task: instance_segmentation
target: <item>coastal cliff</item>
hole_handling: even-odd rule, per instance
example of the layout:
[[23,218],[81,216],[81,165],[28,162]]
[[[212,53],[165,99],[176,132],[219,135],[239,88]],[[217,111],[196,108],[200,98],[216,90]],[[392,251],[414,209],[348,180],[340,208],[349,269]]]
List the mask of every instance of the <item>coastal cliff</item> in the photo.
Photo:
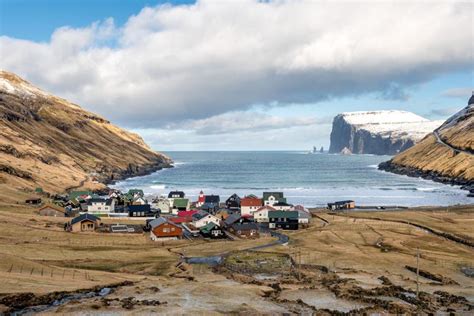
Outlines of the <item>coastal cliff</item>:
[[417,142],[440,125],[442,121],[430,121],[413,113],[402,111],[371,111],[369,112],[350,112],[339,114],[334,118],[333,123],[330,141],[329,153],[342,153],[388,155],[394,155],[411,147]]
[[[38,187],[49,193],[59,193],[72,188],[84,188],[99,189],[105,187],[105,183],[132,176],[143,175],[165,167],[170,167],[171,159],[150,149],[139,135],[121,129],[100,116],[84,110],[78,106],[39,89],[12,73],[0,71],[0,185],[5,188],[12,188],[18,191],[28,192]],[[0,199],[7,197],[0,195]]]
[[426,137],[413,147],[395,156],[392,160],[379,164],[379,169],[406,175],[419,177],[445,183],[452,184],[464,185],[466,189],[474,190],[474,94],[468,102],[468,106],[457,113],[450,118],[431,134]]

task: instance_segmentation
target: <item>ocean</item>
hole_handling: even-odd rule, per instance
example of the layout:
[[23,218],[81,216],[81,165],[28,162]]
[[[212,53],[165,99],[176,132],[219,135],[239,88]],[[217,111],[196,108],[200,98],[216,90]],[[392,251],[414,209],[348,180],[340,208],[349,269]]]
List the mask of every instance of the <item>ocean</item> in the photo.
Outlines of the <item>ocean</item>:
[[355,200],[357,205],[370,206],[425,206],[430,205],[443,206],[472,203],[474,199],[467,197],[467,192],[456,186],[450,186],[426,180],[388,173],[377,169],[379,163],[390,159],[390,156],[356,155],[309,154],[305,152],[288,151],[262,152],[164,152],[175,161],[174,168],[161,170],[150,175],[126,179],[111,186],[124,192],[131,188],[142,188],[146,195],[157,195],[166,194],[172,190],[183,190],[191,200],[196,200],[200,190],[207,194],[219,194],[222,201],[235,192],[240,196],[251,194],[261,196],[263,191],[283,191],[289,203],[314,207],[325,206],[328,202],[347,199]]

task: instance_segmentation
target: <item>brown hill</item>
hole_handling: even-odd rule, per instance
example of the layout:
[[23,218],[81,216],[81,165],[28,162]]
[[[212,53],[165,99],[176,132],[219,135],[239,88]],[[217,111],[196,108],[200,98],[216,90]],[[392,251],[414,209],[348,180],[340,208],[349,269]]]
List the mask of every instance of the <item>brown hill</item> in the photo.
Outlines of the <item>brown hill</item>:
[[150,149],[138,135],[126,131],[112,124],[104,118],[84,110],[76,105],[38,89],[12,73],[0,71],[0,186],[1,190],[0,199],[10,200],[14,192],[29,192],[39,186],[48,193],[59,193],[72,188],[90,188],[95,189],[104,187],[104,183],[126,177],[145,174],[161,168],[170,166],[171,160],[167,157]]
[[466,185],[467,188],[474,189],[474,96],[468,101],[468,106],[450,118],[442,125],[431,134],[426,137],[415,146],[395,156],[392,160],[380,164],[379,168],[388,171],[413,176],[417,176],[437,181],[454,184]]

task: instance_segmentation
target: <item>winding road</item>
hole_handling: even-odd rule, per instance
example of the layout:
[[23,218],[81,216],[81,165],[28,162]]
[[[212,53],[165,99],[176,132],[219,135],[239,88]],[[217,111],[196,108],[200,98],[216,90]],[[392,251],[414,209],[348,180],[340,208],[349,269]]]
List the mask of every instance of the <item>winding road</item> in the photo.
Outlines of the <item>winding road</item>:
[[[228,252],[212,256],[202,257],[185,257],[183,258],[186,263],[193,264],[202,264],[217,265],[221,263],[224,257]],[[258,250],[278,245],[282,245],[288,243],[289,237],[281,233],[273,231],[269,231],[272,237],[277,237],[278,240],[262,245],[245,249],[239,251],[247,251]]]
[[437,130],[435,130],[434,132],[433,130],[433,135],[434,135],[437,141],[437,143],[441,144],[447,147],[455,152],[455,154],[461,153],[461,152],[469,155],[474,156],[474,151],[470,150],[465,150],[457,148],[449,144],[442,140]]

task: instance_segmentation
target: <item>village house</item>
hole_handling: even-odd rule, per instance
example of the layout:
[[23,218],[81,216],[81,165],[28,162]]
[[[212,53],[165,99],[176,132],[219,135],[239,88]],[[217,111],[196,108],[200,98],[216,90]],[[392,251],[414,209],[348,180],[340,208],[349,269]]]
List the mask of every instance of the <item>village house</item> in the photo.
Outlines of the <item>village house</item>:
[[286,203],[286,198],[284,198],[284,196],[283,192],[264,192],[263,195],[263,205],[268,205],[272,206],[277,203],[279,202],[283,202]]
[[161,197],[162,198],[155,199],[152,204],[154,209],[159,209],[161,214],[169,214],[171,211],[171,203],[170,199]]
[[200,207],[204,204],[205,200],[205,196],[202,190],[201,190],[199,194],[198,199],[195,205],[196,207]]
[[79,216],[74,218],[73,218],[66,228],[68,231],[75,232],[92,232],[96,230],[99,226],[100,224],[100,218],[90,214],[83,214]]
[[99,215],[97,214],[107,215],[115,210],[115,201],[112,199],[93,198],[88,200],[87,209],[88,214]]
[[143,190],[139,189],[130,189],[127,194],[128,195],[133,199],[133,198],[140,197],[144,197],[144,193]]
[[179,198],[183,198],[185,197],[185,193],[182,191],[171,191],[170,193],[169,191],[168,198],[172,199]]
[[203,236],[206,237],[214,239],[226,238],[224,232],[220,226],[212,222],[211,222],[206,225],[200,228],[200,231]]
[[352,200],[346,200],[342,201],[337,201],[333,203],[328,203],[328,209],[331,210],[339,210],[350,209],[354,209],[355,207],[355,202]]
[[215,216],[214,215],[203,212],[199,213],[197,213],[193,215],[193,224],[196,228],[200,228],[212,222],[219,226],[221,225],[221,223],[219,219]]
[[67,216],[67,212],[66,212],[65,208],[57,206],[58,205],[49,205],[49,204],[42,207],[38,210],[39,215],[44,216],[63,217]]
[[189,209],[189,199],[183,198],[173,198],[171,212],[176,215],[180,211],[185,211]]
[[226,200],[225,204],[228,209],[233,209],[235,210],[240,208],[240,198],[237,194],[233,194]]
[[153,220],[148,223],[151,229],[150,232],[150,236],[151,240],[155,241],[160,240],[164,240],[177,239],[182,237],[183,233],[183,228],[178,225],[168,221],[164,217],[160,217]]
[[299,224],[304,226],[308,225],[312,216],[311,215],[311,214],[304,206],[300,205],[296,205],[290,210],[295,211],[299,212],[298,213],[298,222]]
[[220,202],[220,197],[217,195],[206,195],[205,198],[204,203],[201,207],[201,209],[207,211],[207,212],[216,213],[219,208]]
[[259,198],[253,195],[249,195],[241,199],[241,214],[242,216],[246,215],[250,215],[262,206],[262,200]]
[[68,194],[69,198],[69,200],[73,200],[75,199],[79,201],[82,200],[87,200],[92,198],[93,194],[92,192],[88,191],[73,191]]
[[285,202],[278,202],[274,204],[273,203],[273,208],[275,208],[277,210],[285,211],[289,211],[294,206]]
[[144,204],[146,205],[128,205],[126,208],[129,217],[155,217],[159,215],[159,212],[158,212],[151,210],[151,206],[148,204]]
[[255,221],[261,223],[268,223],[269,221],[268,212],[271,211],[276,211],[276,209],[271,206],[267,205],[261,207],[254,212],[253,215]]
[[224,220],[226,219],[233,214],[234,214],[233,211],[231,211],[227,209],[220,209],[216,212],[215,216],[222,220]]
[[252,222],[254,221],[249,218],[241,216],[239,213],[235,213],[231,215],[224,220],[224,225],[225,227],[229,227],[237,223]]
[[271,229],[298,230],[298,211],[268,211],[269,223],[269,228]]
[[236,223],[230,226],[229,228],[229,232],[238,237],[243,238],[258,238],[259,236],[259,232],[257,224],[252,222],[246,222],[242,223]]
[[139,196],[135,197],[134,197],[131,203],[133,205],[144,205],[149,203],[143,198],[144,197]]

